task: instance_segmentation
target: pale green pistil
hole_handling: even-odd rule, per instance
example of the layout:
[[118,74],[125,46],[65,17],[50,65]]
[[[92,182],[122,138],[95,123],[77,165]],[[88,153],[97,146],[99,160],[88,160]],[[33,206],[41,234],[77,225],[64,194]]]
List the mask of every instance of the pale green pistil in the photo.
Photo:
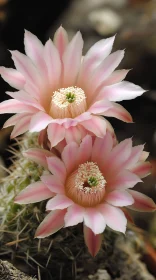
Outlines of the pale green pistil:
[[74,102],[76,98],[75,94],[73,94],[70,92],[66,94],[66,99],[69,103],[73,103]]
[[88,180],[88,184],[92,187],[93,186],[97,186],[98,184],[98,180],[94,177],[90,177]]

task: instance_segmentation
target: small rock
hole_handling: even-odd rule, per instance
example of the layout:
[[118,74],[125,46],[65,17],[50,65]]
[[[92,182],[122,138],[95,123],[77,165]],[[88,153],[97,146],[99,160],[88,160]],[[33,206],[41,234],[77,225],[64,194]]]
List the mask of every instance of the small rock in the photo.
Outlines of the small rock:
[[113,34],[117,32],[121,26],[122,24],[122,20],[120,16],[115,12],[113,10],[106,8],[108,9],[97,10],[90,13],[88,17],[91,25],[97,33],[101,35],[101,36],[105,36]]
[[87,277],[91,280],[111,280],[111,278],[107,271],[103,269],[98,269],[96,274],[94,275],[90,275]]

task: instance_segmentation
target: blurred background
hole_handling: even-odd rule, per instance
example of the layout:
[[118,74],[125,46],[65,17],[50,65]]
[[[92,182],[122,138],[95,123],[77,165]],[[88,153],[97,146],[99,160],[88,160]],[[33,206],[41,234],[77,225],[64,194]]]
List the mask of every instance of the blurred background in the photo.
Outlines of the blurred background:
[[[20,51],[24,52],[23,37],[25,28],[35,34],[44,43],[49,37],[53,38],[55,30],[62,24],[69,34],[70,39],[78,29],[81,31],[85,42],[84,47],[84,54],[98,40],[117,34],[115,43],[114,50],[126,48],[126,54],[120,68],[132,69],[127,76],[126,79],[143,87],[148,92],[135,100],[120,102],[132,115],[134,120],[134,124],[127,124],[111,118],[110,121],[115,128],[119,140],[123,140],[127,137],[133,137],[134,145],[145,143],[145,149],[150,152],[150,159],[153,164],[152,176],[145,179],[145,184],[139,185],[135,189],[140,189],[156,201],[156,97],[156,0],[59,0],[55,1],[49,0],[26,0],[0,0],[0,65],[11,67],[13,66],[8,49],[12,50],[16,49]],[[151,214],[146,214],[142,213],[135,216],[137,225],[152,232],[152,237],[156,232],[156,216]],[[5,150],[10,143],[9,137],[10,133],[10,129],[0,130],[0,148],[1,160],[7,167],[10,163],[9,159],[10,154]],[[0,102],[6,99],[5,91],[10,90],[9,86],[0,78]],[[4,121],[9,117],[0,115],[0,127],[2,128]],[[156,241],[154,237],[152,243],[156,246]]]

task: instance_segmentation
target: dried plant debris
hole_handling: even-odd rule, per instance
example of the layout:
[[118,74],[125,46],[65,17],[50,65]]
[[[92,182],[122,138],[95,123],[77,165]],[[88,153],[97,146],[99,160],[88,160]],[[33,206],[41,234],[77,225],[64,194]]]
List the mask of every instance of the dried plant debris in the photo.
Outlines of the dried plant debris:
[[32,137],[27,133],[25,137],[17,142],[19,147],[18,151],[14,146],[10,148],[13,155],[12,160],[13,164],[8,171],[8,176],[2,180],[1,184],[0,209],[0,218],[1,222],[0,231],[0,254],[1,258],[9,259],[23,264],[28,274],[33,275],[37,275],[37,279],[52,280],[69,280],[78,279],[85,280],[89,279],[106,280],[134,280],[154,280],[154,278],[148,271],[145,265],[141,262],[140,258],[144,250],[144,241],[140,241],[140,236],[132,230],[127,230],[126,236],[114,232],[108,229],[104,232],[103,244],[101,250],[95,258],[91,257],[84,243],[82,224],[69,228],[65,228],[56,233],[52,236],[42,239],[34,239],[35,232],[39,224],[45,216],[45,206],[46,202],[38,203],[27,205],[20,205],[14,204],[14,196],[21,190],[31,183],[38,180],[45,170],[40,166],[35,163],[24,158],[22,152],[31,147],[38,147],[36,133]]
[[33,278],[26,275],[20,271],[18,270],[10,263],[9,262],[0,260],[0,279],[3,280],[36,280],[38,279],[33,277]]

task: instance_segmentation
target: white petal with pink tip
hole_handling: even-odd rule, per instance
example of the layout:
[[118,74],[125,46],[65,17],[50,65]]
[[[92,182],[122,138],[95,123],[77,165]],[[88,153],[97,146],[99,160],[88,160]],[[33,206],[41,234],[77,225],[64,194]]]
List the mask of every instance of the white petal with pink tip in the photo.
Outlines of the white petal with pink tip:
[[77,165],[77,162],[79,154],[79,149],[78,149],[79,147],[77,143],[73,142],[71,144],[66,146],[63,151],[62,154],[62,159],[66,167],[67,171],[68,174],[73,172],[72,171],[76,168]]
[[85,210],[84,208],[78,205],[74,204],[75,205],[71,205],[68,209],[64,219],[65,221],[65,227],[77,225],[79,223],[83,222],[83,218]]
[[134,200],[132,196],[126,191],[119,190],[115,190],[110,192],[105,196],[105,201],[106,201],[114,206],[118,206],[120,207],[124,206],[131,205],[134,203]]
[[97,137],[94,142],[92,152],[91,160],[92,160],[99,163],[97,164],[103,165],[105,161],[105,163],[106,163],[110,153],[113,147],[113,143],[112,138],[110,134],[111,133],[107,133],[103,140]]
[[123,171],[116,176],[110,179],[109,184],[109,190],[118,189],[123,190],[125,189],[134,187],[138,182],[142,182],[142,179],[141,181],[140,177],[133,173],[127,170],[125,170]]
[[46,206],[46,210],[50,211],[48,210],[64,209],[72,205],[73,204],[75,203],[65,195],[61,194],[59,195],[57,195],[53,198],[49,200]]
[[103,60],[110,54],[114,42],[115,36],[112,37],[107,39],[100,40],[92,46],[84,57],[81,69],[80,68],[80,73],[78,81],[80,84],[80,82],[84,84],[89,77],[92,73],[93,71],[99,64]]
[[[46,43],[44,49],[44,57],[46,64],[48,72],[49,84],[54,88],[58,86],[60,81],[61,73],[61,63],[58,51],[51,40],[50,38]],[[54,66],[55,64],[55,68]]]
[[107,86],[121,82],[125,78],[127,74],[130,70],[127,70],[123,69],[121,70],[117,70],[115,71],[105,80],[104,81],[102,84],[102,86]]
[[103,82],[115,69],[119,64],[123,58],[124,56],[124,51],[116,51],[108,56],[95,70],[93,74],[93,76],[94,78],[91,77],[91,81],[89,81],[88,85],[93,93]]
[[65,130],[63,126],[56,123],[52,123],[48,125],[47,134],[48,132],[48,138],[51,144],[51,148],[55,146],[64,139],[65,135]]
[[102,241],[102,234],[99,234],[95,235],[92,230],[84,225],[84,236],[85,242],[91,255],[93,256],[91,257],[95,257],[100,249]]
[[30,113],[34,113],[38,112],[38,109],[34,108],[34,107],[27,105],[17,100],[13,99],[9,99],[9,100],[4,101],[0,103],[0,114],[9,113],[22,113],[26,112]]
[[111,102],[110,102],[106,100],[102,100],[98,101],[94,103],[93,104],[93,105],[87,110],[93,114],[102,114],[111,108],[112,108],[112,106]]
[[39,39],[33,34],[30,32],[26,30],[25,31],[25,35],[24,39],[25,51],[28,57],[32,60],[44,77],[46,77],[47,71],[47,70],[43,55],[43,45]]
[[51,211],[45,218],[42,222],[37,229],[36,234],[35,232],[35,237],[40,238],[44,238],[50,235],[55,233],[56,232],[64,226],[64,216],[66,212],[66,210],[54,210],[56,211]]
[[97,137],[101,137],[101,138],[105,135],[106,131],[106,125],[105,120],[101,117],[96,116],[92,115],[90,119],[85,121],[82,121],[81,125],[87,130],[91,132],[97,136]]
[[57,30],[54,35],[54,43],[58,50],[60,56],[62,59],[62,56],[68,44],[68,35],[65,29],[61,26],[57,29]]
[[133,99],[141,95],[146,91],[142,89],[142,88],[136,85],[126,81],[125,81],[109,86],[105,87],[105,86],[102,88],[98,96],[99,99],[101,99],[105,98],[111,101],[117,101],[128,100]]
[[26,93],[25,91],[21,90],[22,91],[14,92],[6,92],[6,94],[19,101],[23,103],[24,104],[28,104],[26,105],[32,106],[38,109],[38,110],[45,111],[42,105],[37,102],[37,100],[34,100],[36,99]]
[[62,182],[60,182],[59,178],[58,178],[53,175],[42,175],[41,177],[41,181],[48,187],[51,192],[53,192],[57,194],[64,194],[64,184],[63,186]]
[[83,139],[80,145],[78,153],[78,164],[81,164],[90,160],[90,157],[92,149],[92,140],[91,136],[87,135],[83,138]]
[[41,111],[37,113],[32,117],[29,129],[30,132],[38,132],[42,130],[48,126],[48,124],[50,124],[53,120],[49,115],[44,112]]
[[144,194],[141,193],[136,191],[130,190],[129,191],[129,192],[132,196],[134,200],[134,204],[128,207],[131,209],[136,210],[142,212],[151,212],[156,210],[156,205],[152,199]]
[[73,84],[75,84],[78,74],[81,61],[83,44],[83,40],[80,32],[78,32],[73,38],[71,42],[68,45],[63,55],[64,73],[63,77],[63,81],[64,87],[69,86],[73,86]]
[[61,182],[64,183],[66,176],[66,169],[64,164],[59,158],[55,157],[47,157],[47,161],[48,167],[51,173],[55,175],[57,177],[58,177]]
[[[22,118],[29,115],[28,113],[20,113],[15,115],[14,115],[11,117],[4,123],[3,128],[4,128],[15,125],[20,119],[21,121],[21,117]],[[31,113],[30,115],[32,115]]]
[[21,73],[14,69],[10,68],[0,67],[0,73],[3,79],[11,86],[17,89],[21,89],[23,88],[26,81],[24,77]]
[[22,134],[29,130],[29,125],[32,117],[33,116],[28,114],[24,116],[15,124],[15,125],[13,129],[10,137],[13,138],[17,137],[17,136]]
[[40,181],[33,183],[28,186],[17,195],[15,199],[15,202],[21,204],[35,203],[49,198],[53,196],[53,193],[47,188],[45,184],[44,184]]
[[112,107],[110,109],[104,112],[104,116],[113,117],[117,118],[118,119],[128,123],[133,121],[131,116],[129,112],[122,106],[119,104],[112,102],[111,101]]
[[123,211],[116,207],[112,206],[108,204],[102,204],[98,206],[98,209],[102,214],[103,215],[107,225],[114,230],[119,231],[125,233],[126,230],[127,220],[123,212]]
[[151,173],[152,166],[150,162],[138,162],[135,166],[130,168],[130,170],[141,178],[143,178],[147,176]]
[[99,234],[103,232],[105,228],[106,224],[104,218],[100,212],[95,208],[86,208],[84,215],[84,224],[91,229],[94,233],[95,234]]

